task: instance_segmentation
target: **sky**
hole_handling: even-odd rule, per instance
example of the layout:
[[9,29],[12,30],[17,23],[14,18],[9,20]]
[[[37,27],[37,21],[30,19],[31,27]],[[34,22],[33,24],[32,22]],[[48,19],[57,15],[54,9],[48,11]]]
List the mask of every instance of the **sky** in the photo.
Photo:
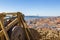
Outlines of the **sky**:
[[31,17],[32,15],[35,16],[60,16],[60,0],[0,0],[0,12],[21,12],[25,15],[28,16],[30,15]]

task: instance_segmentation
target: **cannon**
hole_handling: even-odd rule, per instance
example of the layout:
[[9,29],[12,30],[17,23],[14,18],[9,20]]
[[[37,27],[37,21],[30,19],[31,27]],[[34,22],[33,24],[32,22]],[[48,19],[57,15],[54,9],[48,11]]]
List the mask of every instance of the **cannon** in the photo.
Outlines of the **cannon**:
[[24,15],[20,12],[15,12],[11,13],[0,13],[0,40],[34,40],[32,35],[27,25],[25,20],[24,19]]

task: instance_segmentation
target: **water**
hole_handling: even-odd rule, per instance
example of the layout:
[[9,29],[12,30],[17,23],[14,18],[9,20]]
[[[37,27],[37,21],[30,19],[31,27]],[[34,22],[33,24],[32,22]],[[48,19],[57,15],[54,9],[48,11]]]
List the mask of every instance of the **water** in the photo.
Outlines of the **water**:
[[25,20],[35,19],[42,18],[47,18],[47,16],[25,16]]

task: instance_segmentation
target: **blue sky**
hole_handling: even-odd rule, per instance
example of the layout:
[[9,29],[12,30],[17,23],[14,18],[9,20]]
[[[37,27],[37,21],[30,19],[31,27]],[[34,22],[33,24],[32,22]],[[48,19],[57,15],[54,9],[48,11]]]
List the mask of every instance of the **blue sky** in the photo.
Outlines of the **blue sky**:
[[26,15],[30,15],[39,16],[60,16],[60,0],[0,0],[0,12],[17,12],[17,11],[21,12]]

